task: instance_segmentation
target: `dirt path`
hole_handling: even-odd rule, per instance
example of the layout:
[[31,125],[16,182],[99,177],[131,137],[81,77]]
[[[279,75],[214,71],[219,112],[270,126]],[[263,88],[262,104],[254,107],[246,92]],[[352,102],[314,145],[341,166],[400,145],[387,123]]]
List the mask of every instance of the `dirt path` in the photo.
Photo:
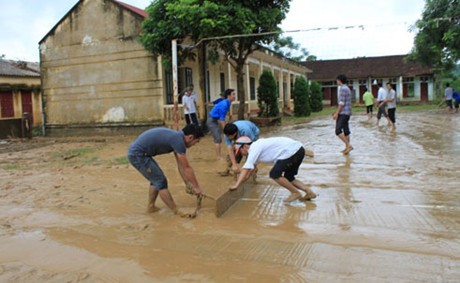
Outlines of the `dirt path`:
[[[339,153],[342,146],[333,133],[333,120],[319,119],[308,123],[262,130],[262,137],[287,136],[300,140],[315,151],[315,158],[304,160],[299,177],[321,195],[313,202],[296,202],[285,206],[282,200],[289,194],[268,178],[269,166],[261,167],[257,184],[250,183],[251,190],[221,218],[214,217],[214,202],[205,199],[200,215],[193,220],[176,217],[161,203],[160,213],[146,214],[147,184],[139,173],[126,163],[126,149],[135,136],[99,137],[71,139],[42,138],[0,146],[0,282],[326,282],[456,282],[460,276],[460,221],[459,191],[460,116],[425,112],[398,114],[397,132],[392,134],[386,126],[377,127],[366,122],[364,116],[354,115],[351,123],[353,151],[347,158]],[[191,161],[205,190],[212,195],[222,193],[233,181],[232,177],[220,177],[214,172],[222,165],[214,161],[211,137],[207,137],[189,151]],[[186,194],[172,155],[157,158],[168,177],[173,196],[181,209],[193,211],[196,199]]]

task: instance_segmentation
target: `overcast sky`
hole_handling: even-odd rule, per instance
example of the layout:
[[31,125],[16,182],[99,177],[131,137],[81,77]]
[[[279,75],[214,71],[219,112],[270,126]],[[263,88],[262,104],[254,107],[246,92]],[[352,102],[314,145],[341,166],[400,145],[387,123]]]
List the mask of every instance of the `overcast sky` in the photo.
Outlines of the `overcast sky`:
[[[408,28],[420,19],[426,0],[393,0],[379,1],[357,0],[347,1],[339,0],[292,0],[290,11],[281,26],[284,31],[299,31],[297,32],[286,32],[285,36],[292,36],[294,40],[319,59],[344,59],[348,58],[407,54],[412,49],[414,33],[409,33]],[[0,0],[0,6],[2,13],[0,20],[0,55],[5,55],[6,59],[34,61],[39,61],[38,43],[55,24],[76,4],[79,0]],[[123,2],[141,8],[145,8],[150,4],[151,0],[124,0]]]

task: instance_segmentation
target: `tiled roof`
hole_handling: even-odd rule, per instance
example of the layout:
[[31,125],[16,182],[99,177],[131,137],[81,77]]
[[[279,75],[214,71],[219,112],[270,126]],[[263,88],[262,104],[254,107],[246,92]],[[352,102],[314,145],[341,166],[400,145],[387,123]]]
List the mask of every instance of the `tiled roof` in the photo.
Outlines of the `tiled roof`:
[[148,15],[146,11],[136,7],[119,1],[114,1],[116,2],[135,13],[136,13],[141,16],[147,19]]
[[5,76],[28,77],[40,77],[39,64],[34,62],[16,61],[10,60],[0,59],[0,76]]
[[404,58],[408,55],[396,55],[392,56],[372,57],[366,57],[351,59],[329,60],[308,61],[301,63],[313,71],[309,75],[309,79],[318,80],[334,80],[340,74],[345,74],[349,79],[368,78],[366,77],[379,78],[387,78],[403,76],[411,76],[432,75],[433,73],[432,69],[417,63],[405,62]]

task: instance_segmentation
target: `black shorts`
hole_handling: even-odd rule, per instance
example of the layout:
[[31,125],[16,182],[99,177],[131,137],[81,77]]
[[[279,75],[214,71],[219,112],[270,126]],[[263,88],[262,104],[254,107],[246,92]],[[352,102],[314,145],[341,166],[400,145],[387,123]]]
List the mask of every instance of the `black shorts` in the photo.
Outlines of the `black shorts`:
[[366,105],[366,110],[367,114],[368,114],[373,112],[373,105],[368,105],[367,107]]
[[388,111],[388,116],[390,120],[394,125],[395,122],[395,114],[396,108],[389,108]]
[[276,161],[275,165],[271,170],[269,174],[270,178],[277,179],[281,177],[284,172],[284,177],[290,182],[294,181],[297,174],[298,174],[298,170],[303,160],[305,155],[305,151],[302,146],[296,153],[287,159],[281,160]]
[[348,115],[339,114],[336,121],[336,127],[335,131],[336,135],[338,135],[342,133],[346,136],[350,135],[349,124],[349,122],[350,116]]
[[449,107],[451,110],[453,108],[452,99],[448,100],[446,100],[446,104],[448,108]]

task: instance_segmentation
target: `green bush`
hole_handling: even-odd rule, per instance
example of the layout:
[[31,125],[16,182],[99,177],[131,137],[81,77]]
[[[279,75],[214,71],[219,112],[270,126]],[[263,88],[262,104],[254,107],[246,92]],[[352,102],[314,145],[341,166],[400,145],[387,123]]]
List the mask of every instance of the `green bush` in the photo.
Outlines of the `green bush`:
[[318,112],[322,111],[323,107],[322,101],[323,97],[320,84],[319,83],[315,81],[311,81],[310,88],[311,95],[310,96],[310,104],[312,112]]
[[295,82],[293,96],[294,94],[294,115],[298,117],[301,117],[310,116],[311,112],[310,101],[310,89],[309,89],[307,81],[302,77],[297,77]]
[[259,111],[258,116],[261,117],[275,117],[279,116],[279,112],[277,92],[277,87],[275,79],[271,71],[264,70],[261,75],[259,79],[259,86],[257,89],[257,94]]

